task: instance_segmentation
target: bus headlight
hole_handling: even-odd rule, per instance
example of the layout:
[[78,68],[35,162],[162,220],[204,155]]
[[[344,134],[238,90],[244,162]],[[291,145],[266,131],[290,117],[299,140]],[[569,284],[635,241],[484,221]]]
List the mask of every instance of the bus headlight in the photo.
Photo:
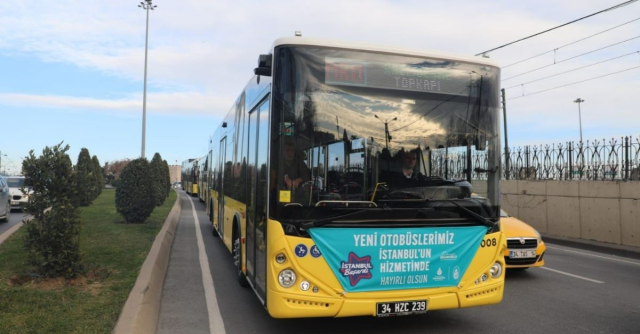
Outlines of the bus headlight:
[[296,280],[296,275],[293,271],[289,269],[285,269],[279,273],[278,280],[281,286],[288,288],[292,287],[295,284]]
[[282,253],[280,253],[276,255],[276,262],[280,264],[284,263],[286,260],[286,256]]
[[499,262],[495,262],[491,267],[490,269],[490,273],[493,279],[500,277],[502,273],[502,267],[500,263]]

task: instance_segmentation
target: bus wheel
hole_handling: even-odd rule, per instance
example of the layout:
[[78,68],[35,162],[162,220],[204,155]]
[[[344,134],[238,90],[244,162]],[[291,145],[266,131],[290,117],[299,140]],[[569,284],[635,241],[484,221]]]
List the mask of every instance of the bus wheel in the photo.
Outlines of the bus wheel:
[[240,240],[239,232],[236,230],[233,246],[233,253],[234,263],[236,267],[238,284],[243,287],[247,287],[248,283],[245,275],[242,271],[242,248]]

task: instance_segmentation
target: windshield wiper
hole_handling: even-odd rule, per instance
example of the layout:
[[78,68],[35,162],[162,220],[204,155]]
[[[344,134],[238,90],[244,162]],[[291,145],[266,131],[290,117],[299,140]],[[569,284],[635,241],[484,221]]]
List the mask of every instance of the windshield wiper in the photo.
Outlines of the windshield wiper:
[[324,225],[328,224],[337,219],[339,219],[352,216],[363,212],[369,210],[367,209],[364,209],[360,210],[341,215],[334,216],[327,218],[307,223],[302,224],[302,228],[306,230],[307,230],[312,227],[320,227]]
[[496,224],[490,220],[483,216],[472,211],[453,200],[449,199],[446,200],[446,201],[455,205],[467,213],[471,215],[475,218],[476,218],[485,225],[491,228],[494,228]]

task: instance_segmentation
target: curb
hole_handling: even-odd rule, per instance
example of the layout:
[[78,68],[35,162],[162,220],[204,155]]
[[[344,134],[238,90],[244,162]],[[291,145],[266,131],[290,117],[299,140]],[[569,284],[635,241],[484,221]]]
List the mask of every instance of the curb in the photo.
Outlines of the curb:
[[[21,220],[21,221],[0,235],[0,245],[4,242],[14,233],[21,227],[25,224],[24,223],[25,219],[29,221],[33,219],[33,217],[31,216],[26,215],[23,209],[22,213],[24,214],[23,217],[27,216],[27,217]],[[43,212],[47,212],[51,210],[51,207],[46,208]]]
[[606,254],[630,258],[636,259],[640,259],[640,247],[627,246],[591,240],[578,239],[541,233],[543,241],[559,245],[568,246],[585,250],[595,251]]
[[22,226],[24,223],[21,221],[0,235],[0,244],[1,244],[5,241]]
[[181,195],[176,190],[177,196],[176,201],[160,232],[158,233],[149,253],[141,268],[137,279],[121,312],[113,332],[117,334],[140,333],[148,333],[152,334],[156,332],[159,315],[163,286],[169,261],[169,257],[178,221],[181,211]]

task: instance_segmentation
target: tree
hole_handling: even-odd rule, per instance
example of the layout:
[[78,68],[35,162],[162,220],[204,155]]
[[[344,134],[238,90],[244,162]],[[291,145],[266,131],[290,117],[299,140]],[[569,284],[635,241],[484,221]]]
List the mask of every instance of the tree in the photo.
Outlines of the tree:
[[95,186],[94,167],[88,149],[82,148],[79,154],[76,166],[75,167],[75,181],[74,183],[77,193],[76,205],[80,206],[86,206],[90,205],[94,198],[96,193]]
[[103,173],[103,170],[98,159],[96,155],[95,154],[92,158],[93,170],[95,189],[94,195],[94,199],[98,197],[102,192],[103,188],[104,190],[105,181]]
[[164,196],[168,197],[169,193],[170,192],[172,187],[171,183],[170,172],[169,166],[166,160],[163,160],[164,174],[165,181],[164,179],[165,184],[164,186],[166,191],[166,195]]
[[116,189],[116,206],[117,210],[123,217],[126,223],[144,223],[152,212],[156,205],[153,178],[149,162],[144,158],[139,158],[129,162],[120,175],[120,179],[119,185]]
[[28,255],[29,262],[45,277],[51,277],[64,276],[68,278],[75,277],[82,269],[81,262],[82,256],[79,249],[79,243],[80,223],[74,202],[76,198],[75,187],[70,187],[75,178],[70,158],[66,153],[69,148],[68,144],[63,148],[61,143],[51,148],[44,147],[41,157],[36,158],[32,149],[27,157],[23,162],[23,171],[25,175],[25,182],[31,185],[33,192],[28,203],[25,207],[25,211],[33,216],[32,220],[23,220],[27,232],[23,239]]
[[161,206],[164,202],[168,194],[166,190],[165,179],[165,172],[162,159],[159,153],[155,153],[150,163],[151,171],[151,175],[153,176],[153,180],[154,194],[156,206]]
[[130,161],[129,159],[125,159],[123,160],[119,160],[105,163],[105,167],[104,167],[106,175],[110,175],[114,178],[112,179],[114,180],[118,179],[122,171]]

